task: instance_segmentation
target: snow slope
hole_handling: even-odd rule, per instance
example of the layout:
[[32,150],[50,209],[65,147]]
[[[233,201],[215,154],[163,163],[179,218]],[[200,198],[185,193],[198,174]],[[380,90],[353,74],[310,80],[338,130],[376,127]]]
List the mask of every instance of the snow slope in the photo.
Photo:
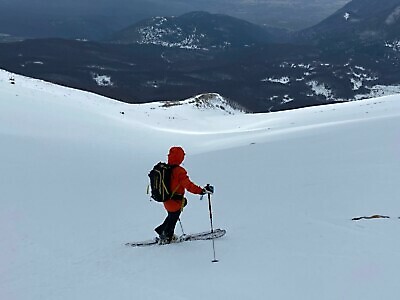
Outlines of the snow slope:
[[[400,167],[400,96],[391,96],[355,102],[315,107],[283,112],[253,115],[213,108],[198,108],[188,103],[165,108],[161,104],[127,105],[92,94],[66,88],[0,71],[0,300],[103,299],[399,299],[398,271],[400,266],[400,242],[397,237],[400,227],[399,179]],[[212,245],[209,240],[137,249],[122,246],[125,242],[153,238],[153,229],[165,218],[161,204],[150,202],[146,192],[148,171],[154,163],[164,159],[170,145],[182,145],[187,153],[184,164],[193,180],[201,185],[212,183],[217,188],[213,198],[214,226],[227,229],[227,236],[214,242],[219,263],[212,264]],[[208,230],[210,225],[207,202],[188,194],[189,204],[182,216],[183,229],[188,233]],[[376,215],[385,215],[391,218],[351,221],[353,217]]]

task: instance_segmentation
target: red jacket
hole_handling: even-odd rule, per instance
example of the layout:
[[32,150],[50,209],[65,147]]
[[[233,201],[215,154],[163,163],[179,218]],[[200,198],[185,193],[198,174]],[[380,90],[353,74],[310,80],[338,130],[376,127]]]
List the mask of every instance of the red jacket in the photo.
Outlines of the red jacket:
[[181,147],[172,147],[169,152],[168,157],[168,164],[176,166],[172,171],[171,177],[170,190],[174,192],[174,195],[180,195],[183,197],[180,199],[171,199],[164,202],[164,206],[167,211],[171,212],[175,212],[183,209],[184,204],[184,194],[186,190],[194,194],[202,194],[202,188],[191,181],[188,176],[186,171],[180,164],[183,162],[185,154]]

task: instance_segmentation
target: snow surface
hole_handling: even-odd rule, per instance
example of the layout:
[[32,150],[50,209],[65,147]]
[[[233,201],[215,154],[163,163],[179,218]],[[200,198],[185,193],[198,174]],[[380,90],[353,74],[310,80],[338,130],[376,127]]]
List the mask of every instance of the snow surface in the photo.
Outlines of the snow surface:
[[385,46],[394,49],[392,50],[396,52],[400,51],[400,40],[394,40],[392,41],[387,41],[385,44]]
[[92,73],[92,77],[95,82],[96,82],[98,86],[113,86],[113,83],[110,76],[106,75],[100,75],[96,73]]
[[319,83],[318,81],[314,80],[307,82],[307,85],[311,87],[312,90],[315,95],[319,95],[326,96],[324,97],[328,100],[333,100],[332,92],[330,88],[328,87],[323,83]]
[[400,6],[397,6],[394,10],[387,18],[385,21],[386,25],[392,25],[396,23],[400,18]]
[[279,83],[285,85],[290,83],[290,78],[286,76],[284,76],[280,78],[275,78],[271,77],[260,80],[264,82]]
[[[399,177],[400,166],[400,95],[266,114],[232,114],[218,108],[200,108],[189,103],[165,107],[161,103],[129,105],[92,94],[53,85],[0,71],[0,299],[10,300],[99,299],[337,299],[399,299],[398,271],[400,266],[400,243],[398,236],[400,225]],[[227,236],[214,241],[219,263],[212,263],[212,245],[209,240],[146,248],[127,248],[124,242],[148,239],[154,235],[153,228],[161,222],[165,214],[161,205],[150,201],[145,193],[148,181],[147,174],[154,163],[164,159],[170,145],[183,145],[187,154],[184,164],[192,179],[199,184],[213,183],[217,190],[213,197],[214,227],[227,229]],[[207,230],[210,226],[207,202],[188,194],[189,203],[182,216],[183,229],[188,233]],[[369,216],[375,214],[387,215],[392,218],[352,221],[352,217]]]
[[[172,48],[176,47],[184,49],[197,49],[208,50],[207,48],[203,48],[200,46],[201,42],[206,38],[205,34],[197,32],[197,27],[194,28],[191,33],[185,33],[184,30],[175,24],[171,24],[171,26],[165,26],[165,22],[167,25],[170,19],[163,17],[156,17],[152,20],[156,22],[154,25],[147,26],[143,26],[138,29],[140,36],[139,44],[150,44],[159,45]],[[174,42],[170,41],[171,37],[176,37],[176,36],[180,37],[180,40]],[[170,18],[173,19],[174,17]]]

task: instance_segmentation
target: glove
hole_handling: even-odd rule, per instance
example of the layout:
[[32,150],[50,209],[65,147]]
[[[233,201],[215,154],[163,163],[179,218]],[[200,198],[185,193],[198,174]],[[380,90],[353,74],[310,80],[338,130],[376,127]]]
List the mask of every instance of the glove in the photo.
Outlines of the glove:
[[202,195],[209,194],[213,194],[214,192],[214,187],[211,185],[208,184],[203,188],[201,196]]

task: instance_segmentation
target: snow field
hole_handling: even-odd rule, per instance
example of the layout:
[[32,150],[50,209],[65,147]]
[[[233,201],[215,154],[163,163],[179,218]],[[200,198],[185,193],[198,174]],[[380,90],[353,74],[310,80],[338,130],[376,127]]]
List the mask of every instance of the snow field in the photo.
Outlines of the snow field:
[[[9,82],[10,73],[2,71],[0,75],[0,250],[0,299],[20,300],[65,299],[280,299],[397,299],[400,290],[397,278],[400,261],[400,242],[396,238],[400,224],[398,175],[400,171],[400,96],[395,96],[267,114],[230,114],[217,108],[199,109],[185,101],[182,105],[162,109],[161,104],[128,105],[90,94],[14,75],[15,85]],[[152,238],[154,228],[162,221],[165,213],[160,205],[150,201],[146,193],[148,171],[154,163],[164,159],[171,145],[183,145],[187,154],[184,165],[193,181],[201,185],[212,183],[217,189],[213,197],[214,227],[226,228],[227,236],[214,242],[219,263],[212,264],[212,246],[209,240],[137,249],[123,247],[124,242]],[[209,229],[207,201],[188,194],[189,204],[181,218],[186,233]],[[389,215],[390,219],[351,221],[354,216]],[[180,233],[179,223],[175,232]]]

